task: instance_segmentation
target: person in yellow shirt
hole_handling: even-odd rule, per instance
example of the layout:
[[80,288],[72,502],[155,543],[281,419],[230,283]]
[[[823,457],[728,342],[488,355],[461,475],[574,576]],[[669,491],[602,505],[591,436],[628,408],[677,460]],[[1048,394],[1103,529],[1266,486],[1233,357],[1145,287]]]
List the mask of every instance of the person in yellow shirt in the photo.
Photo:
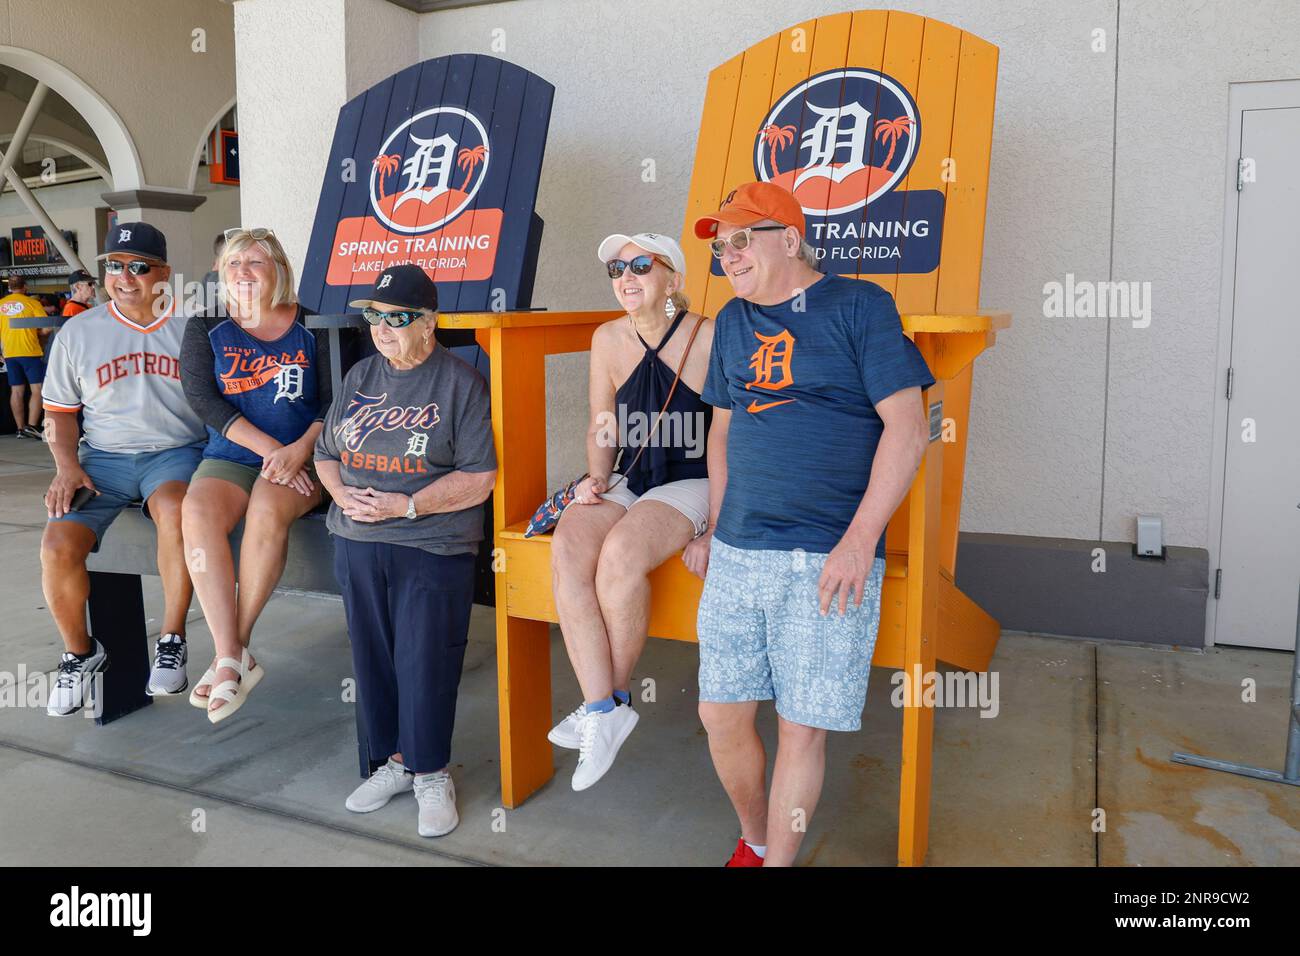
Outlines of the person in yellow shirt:
[[[8,281],[9,294],[0,299],[0,353],[3,357],[10,386],[10,406],[17,429],[16,437],[40,439],[41,392],[45,371],[42,342],[43,331],[35,329],[16,329],[11,327],[10,320],[22,318],[46,318],[45,308],[38,300],[26,294],[26,282],[22,276],[11,276]],[[30,400],[27,395],[29,385],[31,391]]]

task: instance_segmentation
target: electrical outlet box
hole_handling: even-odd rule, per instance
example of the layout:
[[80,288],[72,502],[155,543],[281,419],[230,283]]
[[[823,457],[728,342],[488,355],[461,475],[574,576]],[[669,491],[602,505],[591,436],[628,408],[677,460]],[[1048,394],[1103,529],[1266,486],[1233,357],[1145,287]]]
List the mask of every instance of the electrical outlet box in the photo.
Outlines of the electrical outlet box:
[[1135,549],[1135,554],[1140,557],[1153,558],[1163,558],[1165,554],[1163,543],[1163,533],[1162,520],[1159,516],[1149,515],[1138,515],[1137,520],[1137,533]]

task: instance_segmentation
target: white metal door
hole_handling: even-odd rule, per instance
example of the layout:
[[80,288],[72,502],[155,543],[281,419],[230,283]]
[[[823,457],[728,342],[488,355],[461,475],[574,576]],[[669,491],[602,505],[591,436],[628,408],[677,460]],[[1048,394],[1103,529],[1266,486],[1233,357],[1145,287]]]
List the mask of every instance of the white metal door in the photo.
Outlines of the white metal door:
[[1227,421],[1215,643],[1288,649],[1294,646],[1300,573],[1300,290],[1300,108],[1242,109],[1238,202]]

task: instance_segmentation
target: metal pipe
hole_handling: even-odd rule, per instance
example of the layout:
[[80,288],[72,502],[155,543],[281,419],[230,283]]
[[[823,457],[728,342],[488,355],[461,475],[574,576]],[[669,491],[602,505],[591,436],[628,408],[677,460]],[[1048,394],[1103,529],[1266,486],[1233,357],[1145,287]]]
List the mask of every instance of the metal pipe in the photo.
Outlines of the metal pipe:
[[31,129],[34,124],[48,89],[44,82],[38,82],[10,141],[7,154],[0,154],[0,182],[6,177],[16,159],[21,153]]
[[1171,762],[1221,771],[1300,787],[1300,592],[1298,592],[1295,650],[1293,661],[1293,676],[1288,714],[1288,737],[1283,772],[1179,752],[1172,753]]
[[6,179],[41,225],[49,241],[53,243],[67,264],[74,270],[85,270],[84,265],[18,173],[13,168],[16,157],[20,155],[49,88],[42,82],[38,82],[10,141],[7,151],[0,152],[0,181]]
[[63,237],[62,233],[49,216],[18,173],[11,168],[7,172],[8,181],[44,230],[46,236],[55,246],[71,270],[83,270],[88,271],[76,253]]
[[1300,592],[1298,592],[1295,655],[1293,663],[1293,677],[1291,693],[1289,730],[1284,768],[1284,778],[1289,782],[1300,782]]

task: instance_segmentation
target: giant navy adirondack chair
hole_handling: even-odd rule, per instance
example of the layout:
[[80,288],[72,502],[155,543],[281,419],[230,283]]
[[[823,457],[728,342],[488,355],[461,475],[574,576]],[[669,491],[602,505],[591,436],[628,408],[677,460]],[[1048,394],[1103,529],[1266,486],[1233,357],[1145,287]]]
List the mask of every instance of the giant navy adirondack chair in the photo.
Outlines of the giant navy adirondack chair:
[[[487,375],[489,370],[470,328],[473,313],[529,310],[542,224],[534,209],[554,90],[550,83],[515,65],[487,55],[455,54],[415,64],[372,86],[341,107],[299,289],[302,302],[319,313],[308,324],[329,329],[335,385],[358,356],[374,353],[365,328],[347,301],[366,296],[383,267],[406,261],[419,261],[438,285],[440,311],[439,340]],[[491,571],[492,519],[489,505],[478,569],[476,602],[492,604],[495,581]],[[450,248],[435,252],[431,247],[443,243]],[[486,249],[474,243],[487,236]]]
[[[941,22],[897,11],[866,11],[818,18],[773,35],[715,69],[709,78],[683,230],[691,299],[705,315],[715,315],[731,294],[727,279],[711,270],[711,255],[690,229],[697,216],[714,210],[733,187],[758,176],[793,185],[808,214],[811,240],[824,251],[823,271],[846,273],[877,282],[897,297],[904,330],[919,346],[938,382],[925,393],[933,436],[910,492],[889,525],[882,617],[874,664],[918,676],[933,671],[937,660],[977,671],[986,669],[1000,632],[997,623],[954,586],[954,571],[973,361],[1009,323],[1008,315],[977,310],[997,58],[995,46]],[[496,593],[502,792],[506,807],[516,807],[552,777],[552,751],[545,734],[556,717],[551,704],[549,623],[557,620],[551,589],[549,536],[523,538],[527,518],[546,493],[544,362],[546,354],[586,350],[597,324],[619,313],[509,314],[492,317],[488,329],[472,318],[444,317],[451,327],[475,327],[490,356],[493,414],[500,469],[494,500],[497,544],[504,552]],[[904,707],[897,858],[902,865],[921,865],[926,853],[934,712],[921,697]],[[675,557],[653,572],[649,632],[654,637],[695,641],[695,613],[702,585]],[[634,749],[624,759],[624,773],[636,773]],[[886,692],[878,674],[872,694]]]

